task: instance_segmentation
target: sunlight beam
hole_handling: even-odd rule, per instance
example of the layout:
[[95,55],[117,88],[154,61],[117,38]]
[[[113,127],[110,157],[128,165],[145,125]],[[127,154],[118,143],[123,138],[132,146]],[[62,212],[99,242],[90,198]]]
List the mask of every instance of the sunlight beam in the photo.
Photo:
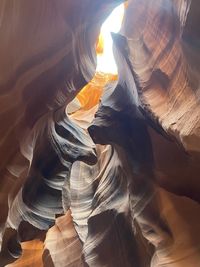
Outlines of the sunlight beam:
[[111,36],[111,32],[117,33],[120,30],[124,14],[124,10],[125,8],[123,3],[113,10],[113,11],[103,24],[101,30],[99,39],[101,43],[102,46],[103,44],[102,53],[97,54],[97,67],[96,71],[99,72],[114,74],[117,74],[117,67],[114,58],[112,48],[112,44],[113,44]]

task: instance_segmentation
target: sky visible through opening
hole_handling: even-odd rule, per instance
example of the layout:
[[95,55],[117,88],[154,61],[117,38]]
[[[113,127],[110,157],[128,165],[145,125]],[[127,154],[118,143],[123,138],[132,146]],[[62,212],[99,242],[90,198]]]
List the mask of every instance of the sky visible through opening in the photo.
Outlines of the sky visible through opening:
[[112,50],[112,43],[111,32],[117,33],[120,30],[124,14],[124,10],[125,8],[123,3],[113,10],[113,11],[105,21],[102,26],[101,30],[101,34],[100,34],[103,40],[103,53],[97,55],[97,72],[101,72],[113,74],[117,74],[117,67],[114,58]]
[[[118,74],[116,65],[113,54],[112,48],[113,42],[111,36],[111,32],[117,33],[120,29],[124,15],[124,11],[125,7],[123,3],[116,8],[112,12],[102,25],[98,44],[97,45],[97,65],[96,72],[100,72],[104,74],[110,74],[114,76]],[[68,104],[67,109],[67,113],[72,113],[78,110],[83,106],[88,107],[89,104],[94,105],[94,99],[90,100],[91,96],[98,102],[100,92],[99,91],[103,85],[92,86],[88,83],[80,92],[74,100]],[[99,50],[98,48],[99,45]],[[106,78],[105,81],[106,83]]]

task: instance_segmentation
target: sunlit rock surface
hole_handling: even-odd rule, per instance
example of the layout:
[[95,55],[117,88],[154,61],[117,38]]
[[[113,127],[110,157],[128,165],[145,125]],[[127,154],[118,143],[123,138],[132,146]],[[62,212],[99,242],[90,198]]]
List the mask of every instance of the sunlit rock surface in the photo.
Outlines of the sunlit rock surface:
[[104,51],[104,36],[99,34],[102,23],[114,8],[124,1],[72,0],[43,1],[1,0],[0,5],[0,155],[1,162],[0,203],[0,240],[1,244],[0,267],[81,267],[85,266],[100,267],[198,267],[200,263],[200,161],[200,109],[199,105],[200,35],[199,29],[200,7],[198,0],[129,0],[125,5],[125,13],[120,33],[112,33],[113,43],[113,51],[119,73],[105,73],[99,70],[95,73],[97,59],[96,53],[100,56]]
[[[173,1],[169,0],[165,1],[160,0],[144,1],[129,1],[129,7],[126,11],[125,19],[122,28],[121,33],[127,37],[126,41],[127,45],[122,49],[126,50],[130,65],[131,65],[140,95],[141,104],[153,119],[158,121],[167,132],[181,142],[186,150],[191,153],[198,154],[200,149],[199,134],[200,119],[199,104],[199,54],[199,30],[196,25],[197,16],[199,15],[199,8],[196,1]],[[192,58],[196,54],[195,62],[192,62]],[[190,25],[194,22],[193,27]]]

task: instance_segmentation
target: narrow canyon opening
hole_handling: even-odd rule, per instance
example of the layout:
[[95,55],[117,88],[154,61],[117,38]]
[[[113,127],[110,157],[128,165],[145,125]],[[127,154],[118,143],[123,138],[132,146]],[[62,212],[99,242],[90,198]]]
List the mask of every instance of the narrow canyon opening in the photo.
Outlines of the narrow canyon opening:
[[120,31],[124,15],[125,9],[126,4],[122,3],[116,7],[106,19],[102,25],[96,46],[97,60],[96,72],[93,78],[79,93],[71,103],[67,107],[67,114],[73,113],[79,109],[89,110],[90,109],[99,103],[99,99],[101,98],[103,91],[106,85],[110,82],[117,81],[118,75],[118,71],[113,52],[113,41],[110,33],[117,33]]
[[97,67],[96,72],[101,72],[107,74],[113,74],[117,75],[117,68],[114,57],[112,47],[113,43],[111,35],[111,32],[115,33],[119,32],[121,27],[124,15],[125,8],[124,4],[121,4],[112,11],[112,12],[102,25],[98,43],[97,48]]

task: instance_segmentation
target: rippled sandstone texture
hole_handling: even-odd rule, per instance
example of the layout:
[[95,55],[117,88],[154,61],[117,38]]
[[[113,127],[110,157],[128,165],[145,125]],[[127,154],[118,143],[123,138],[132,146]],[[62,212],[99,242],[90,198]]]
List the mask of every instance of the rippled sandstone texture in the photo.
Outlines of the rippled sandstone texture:
[[1,0],[0,5],[0,154],[1,163],[0,212],[1,245],[0,266],[69,267],[89,266],[128,267],[198,267],[200,262],[200,196],[199,165],[200,140],[199,83],[200,55],[199,50],[200,34],[199,29],[200,7],[197,0],[129,0],[120,34],[113,34],[114,52],[118,69],[118,78],[110,74],[95,73],[96,56],[95,50],[101,24],[114,7],[123,1],[71,0],[41,0],[27,1]]

